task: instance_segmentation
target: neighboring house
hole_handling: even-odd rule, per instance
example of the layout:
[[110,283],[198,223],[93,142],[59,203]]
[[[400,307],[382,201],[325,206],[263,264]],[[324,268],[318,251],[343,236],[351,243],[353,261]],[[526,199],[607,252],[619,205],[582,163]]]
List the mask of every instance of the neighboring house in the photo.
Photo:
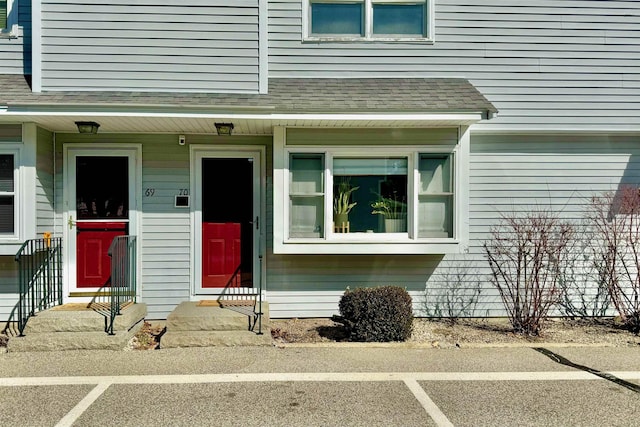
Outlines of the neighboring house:
[[[149,318],[164,318],[181,301],[213,298],[227,285],[254,289],[262,282],[272,317],[323,317],[336,313],[338,299],[346,287],[396,284],[409,288],[418,308],[426,287],[432,294],[445,293],[450,271],[468,268],[474,275],[487,273],[481,245],[503,213],[544,205],[578,219],[586,195],[640,182],[640,3],[627,1],[569,0],[466,2],[451,0],[384,1],[374,0],[208,0],[141,2],[112,1],[0,0],[0,203],[0,320],[6,319],[17,301],[15,254],[22,242],[50,232],[64,240],[64,301],[85,300],[104,283],[103,251],[115,234],[137,235],[139,300],[148,304]],[[486,289],[476,315],[503,315],[498,294],[483,280]],[[334,218],[334,200],[343,192],[354,205],[347,217]],[[396,216],[371,213],[381,198],[391,199]],[[97,134],[79,133],[76,122],[97,122]]]

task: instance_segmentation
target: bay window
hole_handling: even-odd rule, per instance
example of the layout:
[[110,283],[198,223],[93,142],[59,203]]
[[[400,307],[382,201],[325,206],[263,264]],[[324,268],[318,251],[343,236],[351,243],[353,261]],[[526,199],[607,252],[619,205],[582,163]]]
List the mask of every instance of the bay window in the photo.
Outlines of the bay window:
[[291,241],[362,242],[400,242],[455,238],[455,152],[416,152],[357,155],[340,148],[321,150],[310,149],[288,150],[288,222],[287,239]]
[[433,37],[433,0],[307,0],[309,5],[304,9],[307,16],[304,22],[307,27],[306,38],[316,40],[348,39],[354,40],[427,40]]

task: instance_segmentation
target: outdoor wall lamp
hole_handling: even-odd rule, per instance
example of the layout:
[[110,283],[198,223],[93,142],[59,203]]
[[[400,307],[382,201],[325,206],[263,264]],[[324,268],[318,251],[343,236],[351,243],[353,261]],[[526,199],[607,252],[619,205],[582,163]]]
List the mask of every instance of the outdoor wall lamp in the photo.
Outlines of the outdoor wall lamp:
[[97,134],[100,124],[96,122],[90,121],[76,121],[75,123],[77,127],[80,134]]
[[233,123],[215,123],[216,130],[218,135],[221,136],[230,136],[234,127]]

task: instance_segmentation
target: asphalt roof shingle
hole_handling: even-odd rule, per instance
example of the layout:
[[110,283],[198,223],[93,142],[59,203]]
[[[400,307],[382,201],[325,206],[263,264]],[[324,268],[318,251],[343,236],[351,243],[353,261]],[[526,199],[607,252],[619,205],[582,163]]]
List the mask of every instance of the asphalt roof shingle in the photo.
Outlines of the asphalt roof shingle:
[[267,109],[271,112],[319,113],[424,112],[470,112],[495,113],[496,109],[468,80],[460,78],[347,78],[343,79],[279,78],[269,79],[269,94],[243,94],[102,91],[52,91],[33,93],[23,75],[0,75],[0,104],[10,106],[31,105],[49,107],[65,105],[79,107],[88,106],[140,108],[150,107],[165,108],[181,107],[198,108],[208,108],[213,110],[236,109]]

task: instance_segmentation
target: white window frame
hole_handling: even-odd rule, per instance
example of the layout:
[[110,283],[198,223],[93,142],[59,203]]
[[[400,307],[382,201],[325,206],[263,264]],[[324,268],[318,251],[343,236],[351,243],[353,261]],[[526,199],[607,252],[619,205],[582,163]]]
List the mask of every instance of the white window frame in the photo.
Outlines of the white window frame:
[[6,28],[0,28],[0,38],[18,38],[18,0],[6,0],[6,20]]
[[4,192],[0,191],[0,196],[13,196],[14,223],[13,232],[12,234],[4,234],[0,233],[0,243],[14,243],[18,242],[21,236],[21,217],[20,213],[21,199],[21,192],[20,167],[21,163],[20,158],[21,151],[20,148],[12,144],[10,145],[0,145],[0,155],[13,155],[14,165],[13,175],[14,179],[13,192]]
[[[274,253],[295,254],[429,254],[461,253],[468,251],[468,187],[468,133],[455,147],[439,145],[411,146],[332,146],[306,145],[302,146],[286,145],[286,131],[277,127],[274,136]],[[333,192],[332,161],[333,157],[379,158],[384,157],[408,157],[408,197],[409,201],[406,233],[334,233],[332,204]],[[324,154],[325,158],[324,183],[324,222],[323,237],[313,238],[298,238],[289,236],[290,225],[289,208],[289,162],[291,153]],[[453,155],[453,238],[432,237],[418,237],[418,188],[419,178],[418,162],[420,154]]]
[[[311,6],[314,0],[304,0],[303,5],[302,27],[303,41],[310,42],[390,42],[409,42],[434,43],[435,16],[434,9],[435,0],[324,0],[320,1],[323,3],[362,3],[364,6],[364,36],[342,35],[313,35],[311,31],[312,27],[311,22]],[[373,4],[382,4],[404,3],[409,4],[424,3],[426,10],[425,24],[426,26],[426,33],[422,36],[414,36],[406,35],[390,36],[386,35],[380,36],[373,35]]]

